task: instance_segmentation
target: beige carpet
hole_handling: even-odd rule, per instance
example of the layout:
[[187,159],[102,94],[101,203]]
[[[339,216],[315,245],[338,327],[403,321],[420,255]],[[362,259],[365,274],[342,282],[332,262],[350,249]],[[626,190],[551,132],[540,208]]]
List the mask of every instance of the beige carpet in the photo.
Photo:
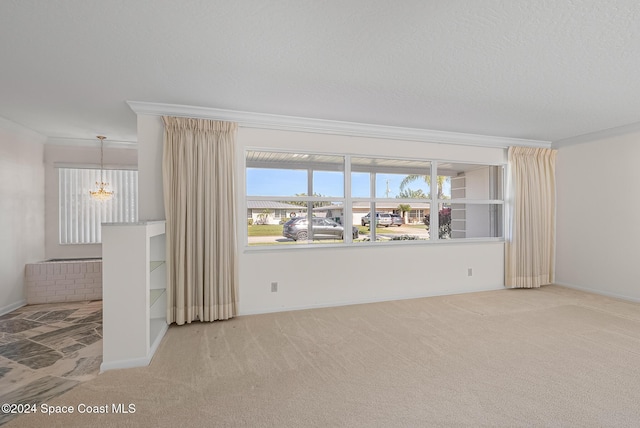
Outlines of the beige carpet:
[[[321,427],[574,426],[579,427],[640,426],[640,305],[554,286],[531,290],[509,290],[242,317],[223,322],[170,327],[150,367],[107,372],[51,401],[48,405],[70,405],[76,408],[74,415],[24,415],[10,422],[7,427],[43,426],[248,427]],[[135,404],[135,414],[77,414],[77,407],[82,404],[112,407],[112,403]]]

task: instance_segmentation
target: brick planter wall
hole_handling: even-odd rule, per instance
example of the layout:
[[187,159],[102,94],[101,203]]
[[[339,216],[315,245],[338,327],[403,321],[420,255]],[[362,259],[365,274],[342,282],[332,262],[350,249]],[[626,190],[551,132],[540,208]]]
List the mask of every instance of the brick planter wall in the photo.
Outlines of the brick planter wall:
[[27,296],[27,304],[34,304],[77,301],[96,300],[102,300],[102,260],[69,260],[67,261],[47,261],[25,265],[25,284]]

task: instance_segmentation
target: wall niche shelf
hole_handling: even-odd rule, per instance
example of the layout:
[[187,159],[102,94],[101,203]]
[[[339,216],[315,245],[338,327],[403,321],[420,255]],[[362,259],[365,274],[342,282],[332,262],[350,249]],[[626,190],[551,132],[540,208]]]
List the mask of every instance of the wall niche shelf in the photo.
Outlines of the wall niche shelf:
[[165,263],[162,259],[161,261],[151,261],[150,264],[150,272],[152,272],[163,265]]
[[134,223],[106,223],[102,225],[103,281],[103,360],[100,371],[148,365],[167,330],[166,307],[165,220]]

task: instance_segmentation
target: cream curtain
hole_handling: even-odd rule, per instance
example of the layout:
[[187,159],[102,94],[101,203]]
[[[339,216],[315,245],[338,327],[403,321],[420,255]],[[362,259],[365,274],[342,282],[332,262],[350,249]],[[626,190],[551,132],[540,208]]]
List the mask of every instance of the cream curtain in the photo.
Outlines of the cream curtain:
[[508,189],[509,212],[506,238],[505,285],[510,288],[533,288],[552,283],[555,275],[555,214],[556,210],[555,179],[555,164],[557,151],[549,149],[518,147],[510,147],[508,151],[509,172]]
[[163,179],[166,222],[167,256],[167,319],[180,325],[197,320],[206,321],[228,319],[236,315],[238,298],[237,279],[234,168],[235,136],[238,124],[233,123],[199,119],[168,117],[163,117],[165,127],[163,159]]

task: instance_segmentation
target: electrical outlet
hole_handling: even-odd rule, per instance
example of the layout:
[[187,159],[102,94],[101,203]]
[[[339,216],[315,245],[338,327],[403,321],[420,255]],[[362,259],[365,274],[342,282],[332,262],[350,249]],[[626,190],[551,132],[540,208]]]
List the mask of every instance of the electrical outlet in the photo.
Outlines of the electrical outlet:
[[278,282],[271,282],[271,292],[277,292],[278,290]]
[[468,268],[468,275],[469,277],[473,276],[473,270],[472,268]]

